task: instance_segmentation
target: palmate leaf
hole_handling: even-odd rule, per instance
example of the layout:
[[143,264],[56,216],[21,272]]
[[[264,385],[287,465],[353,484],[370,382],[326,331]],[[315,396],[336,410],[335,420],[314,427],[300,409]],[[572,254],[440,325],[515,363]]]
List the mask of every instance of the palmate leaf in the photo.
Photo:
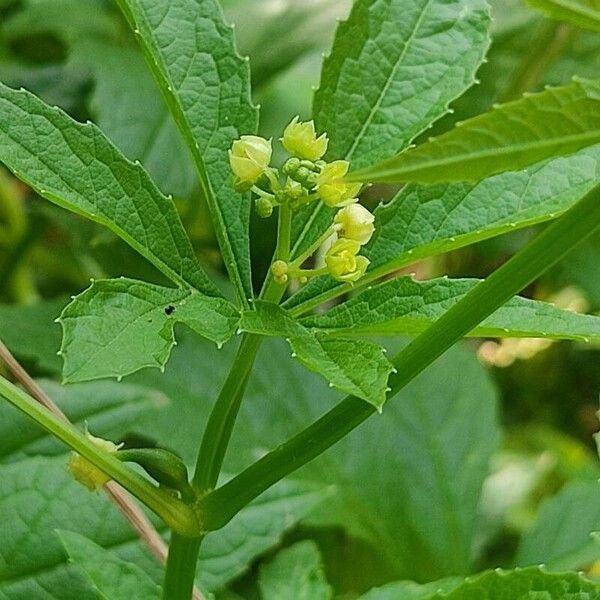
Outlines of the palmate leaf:
[[439,589],[432,593],[438,583],[436,582],[422,586],[420,590],[416,589],[410,590],[405,583],[392,584],[372,591],[360,597],[360,600],[389,600],[402,598],[404,600],[536,600],[597,600],[600,596],[600,587],[576,573],[551,574],[538,566],[526,569],[506,570],[498,569],[470,577],[461,582],[440,582]]
[[388,378],[393,369],[392,365],[385,357],[383,349],[377,345],[363,340],[352,340],[336,338],[316,332],[311,332],[289,316],[283,309],[274,304],[256,300],[253,304],[253,310],[244,312],[240,324],[240,329],[250,333],[284,337],[292,349],[292,355],[309,369],[322,375],[329,381],[331,386],[342,392],[354,395],[370,403],[380,410],[385,402]]
[[[393,335],[417,335],[426,329],[479,283],[479,280],[442,278],[426,281],[416,281],[409,277],[400,277],[369,288],[325,313],[307,317],[300,321],[305,327],[321,329],[330,334],[338,336]],[[587,341],[600,341],[600,317],[578,314],[557,308],[548,303],[517,297],[511,300],[471,332],[469,336],[488,337],[533,337]]]
[[503,171],[520,169],[546,159],[575,152],[587,146],[600,142],[600,82],[587,80],[575,80],[570,85],[556,88],[547,88],[544,92],[528,95],[519,100],[495,107],[492,111],[460,123],[451,131],[390,159],[351,173],[348,178],[358,181],[375,182],[415,182],[428,184],[452,181],[477,181]]
[[584,29],[600,32],[600,4],[599,0],[527,0],[528,4],[543,11],[548,17],[559,20],[568,22]]
[[[488,29],[490,18],[486,0],[361,0],[354,2],[349,18],[338,26],[331,54],[324,59],[319,90],[315,92],[313,114],[318,130],[327,132],[330,140],[327,159],[349,159],[354,167],[364,167],[391,156],[407,147],[416,136],[449,111],[449,103],[461,94],[475,82],[475,73],[482,62],[489,44]],[[330,224],[332,211],[321,203],[305,209],[295,220],[294,253],[302,250]]]
[[[430,186],[409,185],[399,192],[392,201],[376,209],[375,234],[363,253],[372,261],[367,274],[357,285],[364,285],[379,277],[393,272],[418,260],[551,219],[559,215],[587,193],[600,179],[600,145],[596,145],[571,156],[550,160],[523,171],[503,173],[474,184],[464,183]],[[310,282],[284,303],[285,307],[300,312],[352,289],[348,284],[340,284],[329,277],[320,277]]]
[[141,569],[137,565],[123,560],[80,534],[71,531],[61,530],[57,533],[70,558],[71,562],[82,572],[89,581],[94,591],[102,600],[129,600],[134,597],[138,600],[156,600],[160,594],[160,587]]
[[223,20],[221,10],[216,0],[118,0],[118,4],[138,37],[153,74],[163,93],[185,141],[192,153],[200,179],[201,187],[208,203],[226,268],[243,304],[253,295],[250,279],[249,232],[250,200],[234,191],[227,153],[233,141],[241,135],[255,133],[257,126],[257,110],[251,103],[248,63],[235,53],[232,30]]
[[236,308],[225,299],[207,296],[195,291],[179,288],[168,288],[130,279],[122,278],[110,280],[97,280],[65,308],[59,318],[63,329],[63,344],[60,352],[64,360],[63,376],[66,383],[112,376],[121,377],[145,367],[156,367],[163,368],[175,343],[173,327],[179,321],[195,331],[220,345],[229,339],[236,330],[240,315]]
[[333,595],[333,591],[328,584],[324,574],[318,547],[313,541],[304,540],[282,551],[268,564],[261,568],[259,576],[259,585],[262,600],[280,600],[287,598],[298,600],[330,600]]
[[164,196],[156,187],[141,166],[126,159],[92,123],[79,124],[59,109],[50,107],[25,90],[16,91],[0,84],[0,159],[13,173],[45,198],[62,207],[106,226],[146,258],[171,280],[181,286],[190,287],[209,295],[220,296],[219,292],[200,267],[172,200]]

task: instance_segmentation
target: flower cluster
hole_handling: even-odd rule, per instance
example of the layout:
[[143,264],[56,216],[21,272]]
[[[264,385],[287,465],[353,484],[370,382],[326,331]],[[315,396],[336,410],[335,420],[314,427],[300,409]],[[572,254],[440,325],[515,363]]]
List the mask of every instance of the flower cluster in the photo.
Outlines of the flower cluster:
[[[304,281],[311,277],[328,274],[339,281],[353,283],[363,276],[369,264],[369,260],[359,254],[361,247],[371,239],[374,231],[374,216],[358,202],[358,195],[362,187],[361,183],[347,182],[345,178],[350,166],[348,161],[338,160],[327,162],[323,160],[329,141],[326,134],[317,135],[313,121],[301,122],[297,116],[285,128],[281,142],[290,156],[279,170],[270,165],[272,154],[272,141],[256,136],[246,135],[235,141],[229,152],[230,164],[234,177],[235,190],[242,192],[251,191],[256,195],[255,204],[258,216],[265,218],[271,216],[276,207],[282,216],[284,210],[290,214],[309,203],[320,201],[329,207],[339,209],[327,231],[306,250],[292,262],[277,256],[271,270],[274,280],[283,285],[292,277]],[[333,241],[325,254],[323,268],[303,269],[304,264],[324,242]]]

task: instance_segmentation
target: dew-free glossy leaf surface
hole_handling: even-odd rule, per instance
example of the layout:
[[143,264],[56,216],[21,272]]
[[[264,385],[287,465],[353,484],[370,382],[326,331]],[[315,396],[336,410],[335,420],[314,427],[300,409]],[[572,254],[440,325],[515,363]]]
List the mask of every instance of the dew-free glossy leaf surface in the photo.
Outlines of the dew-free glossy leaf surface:
[[[325,313],[307,317],[301,321],[303,325],[326,330],[329,334],[350,336],[371,335],[415,335],[423,331],[478,284],[480,280],[442,278],[426,281],[416,281],[409,277],[401,277],[369,288]],[[578,314],[557,308],[548,303],[515,297],[478,326],[468,335],[484,337],[541,337],[557,339],[570,339],[582,341],[600,340],[600,317]]]
[[184,323],[197,333],[219,344],[228,340],[234,333],[239,319],[239,313],[233,305],[223,298],[206,296],[198,292],[180,288],[168,288],[130,279],[122,278],[110,280],[97,280],[85,291],[74,299],[62,312],[60,322],[63,328],[63,341],[61,352],[64,362],[63,374],[65,381],[73,382],[112,376],[120,377],[145,367],[164,367],[175,341],[174,326],[177,322]]
[[287,598],[297,600],[328,600],[332,598],[333,592],[326,580],[321,563],[321,559],[318,547],[314,542],[306,540],[298,543],[278,553],[272,561],[262,567],[259,576],[259,585],[262,600],[280,600]]
[[504,171],[521,169],[543,160],[571,153],[600,142],[600,81],[576,80],[568,86],[547,89],[543,92],[529,95],[513,102],[497,106],[489,112],[460,123],[451,131],[388,160],[357,171],[349,175],[350,180],[373,182],[415,182],[429,184],[452,181],[477,181]]
[[254,310],[245,312],[242,316],[240,327],[245,331],[262,335],[274,335],[286,338],[292,350],[292,355],[309,369],[322,375],[329,381],[331,386],[342,392],[360,397],[380,409],[385,402],[388,376],[394,368],[385,356],[382,348],[375,344],[361,340],[352,340],[336,338],[317,332],[311,332],[295,321],[282,309],[276,305],[257,300],[253,305]]
[[[430,186],[409,185],[397,194],[392,201],[376,208],[375,235],[362,252],[371,260],[370,270],[360,285],[421,259],[551,219],[559,215],[587,193],[600,179],[600,146],[596,145],[571,156],[544,162],[523,171],[510,172],[494,176],[475,184],[464,183]],[[349,285],[342,285],[327,277],[320,277],[310,282],[285,303],[286,308],[309,307],[350,289]]]
[[0,84],[0,159],[15,175],[53,203],[108,227],[152,263],[170,279],[178,284],[193,287],[210,295],[220,295],[200,267],[173,203],[159,191],[141,166],[126,159],[106,138],[94,124],[79,124],[59,109],[52,108],[25,90],[17,91]]
[[216,0],[173,0],[166,3],[161,0],[118,0],[119,5],[137,34],[151,69],[166,98],[169,107],[195,160],[202,188],[210,209],[225,264],[242,302],[253,296],[250,278],[249,233],[250,199],[234,191],[227,153],[233,141],[241,135],[255,133],[257,126],[257,111],[250,101],[249,65],[235,51],[232,29],[223,21],[221,10]]

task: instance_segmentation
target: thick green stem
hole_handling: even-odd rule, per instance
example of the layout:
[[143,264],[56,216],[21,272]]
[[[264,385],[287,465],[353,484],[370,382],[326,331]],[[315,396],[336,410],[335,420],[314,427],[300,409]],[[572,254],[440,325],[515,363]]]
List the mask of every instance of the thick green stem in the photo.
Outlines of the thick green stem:
[[242,338],[239,348],[229,373],[213,408],[206,426],[199,451],[195,472],[192,483],[195,490],[201,495],[215,486],[221,469],[225,454],[233,429],[250,372],[257,352],[262,340],[261,336],[245,334]]
[[162,588],[162,600],[189,600],[192,596],[198,556],[201,543],[203,538],[199,537],[191,539],[173,533],[171,537],[165,575]]
[[25,392],[0,376],[0,394],[14,406],[38,423],[44,429],[59,439],[121,485],[161,517],[168,526],[184,535],[197,535],[202,529],[194,511],[187,505],[159,489],[146,479],[129,468],[116,458],[96,445],[69,423],[54,415]]
[[[424,332],[416,338],[394,358],[393,363],[397,371],[390,379],[390,398],[395,395],[413,379],[455,343],[501,306],[563,257],[575,246],[594,232],[600,226],[600,186],[596,186],[587,195],[516,255],[470,292]],[[373,407],[359,399],[349,396],[315,423],[265,456],[226,484],[203,498],[199,507],[207,530],[217,529],[223,526],[245,506],[269,487],[322,453],[346,435],[376,411]]]

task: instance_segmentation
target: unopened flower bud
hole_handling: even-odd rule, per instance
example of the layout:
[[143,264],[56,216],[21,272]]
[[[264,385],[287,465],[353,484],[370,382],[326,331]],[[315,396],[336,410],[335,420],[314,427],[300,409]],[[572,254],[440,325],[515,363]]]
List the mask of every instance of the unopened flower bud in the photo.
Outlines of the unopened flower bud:
[[249,135],[245,135],[233,142],[229,155],[230,165],[235,177],[235,188],[239,191],[247,190],[258,180],[268,166],[271,159],[272,152],[271,141],[258,136]]
[[259,217],[263,218],[267,218],[271,216],[273,212],[273,205],[268,199],[263,197],[258,197],[255,202],[256,212]]
[[285,162],[282,168],[282,172],[286,175],[291,177],[295,176],[298,169],[301,165],[301,160],[295,157],[292,157]]
[[355,203],[342,208],[336,215],[334,221],[340,227],[338,231],[341,237],[356,241],[361,245],[367,244],[370,240],[375,229],[374,224],[374,215],[367,209],[359,204]]
[[363,276],[370,262],[366,257],[357,255],[361,245],[356,241],[344,238],[340,238],[333,244],[327,252],[325,258],[325,262],[328,270],[331,276],[338,281],[351,283],[355,282]]
[[356,202],[356,197],[359,192],[361,187],[360,183],[345,183],[342,178],[347,174],[349,167],[348,161],[343,160],[339,160],[328,164],[323,168],[316,180],[317,185],[316,189],[322,201],[327,205],[331,207],[342,207],[354,202]]
[[[74,451],[71,455],[67,468],[76,480],[92,491],[98,490],[112,478],[79,454]],[[95,437],[87,433],[87,438],[97,446],[107,452],[115,452],[120,448],[110,441]]]
[[282,142],[287,151],[294,156],[312,161],[318,160],[325,154],[328,144],[328,139],[326,134],[317,137],[313,121],[303,122],[299,122],[299,117],[295,117],[286,128],[283,135]]
[[279,284],[283,284],[287,283],[288,279],[288,271],[289,267],[287,263],[281,260],[277,260],[272,264],[271,268],[271,272],[273,276],[274,281]]

